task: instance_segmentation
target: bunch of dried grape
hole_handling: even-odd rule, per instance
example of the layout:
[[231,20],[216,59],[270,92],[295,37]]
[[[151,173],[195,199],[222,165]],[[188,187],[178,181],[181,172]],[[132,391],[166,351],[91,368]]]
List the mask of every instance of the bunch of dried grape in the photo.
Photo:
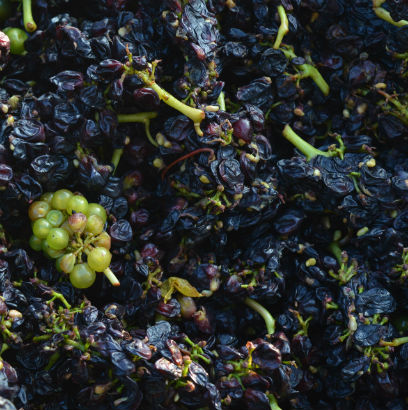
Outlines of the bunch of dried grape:
[[408,367],[408,3],[402,0],[165,0],[160,2],[119,0],[1,0],[0,11],[0,407],[9,410],[79,410],[244,409],[405,410]]

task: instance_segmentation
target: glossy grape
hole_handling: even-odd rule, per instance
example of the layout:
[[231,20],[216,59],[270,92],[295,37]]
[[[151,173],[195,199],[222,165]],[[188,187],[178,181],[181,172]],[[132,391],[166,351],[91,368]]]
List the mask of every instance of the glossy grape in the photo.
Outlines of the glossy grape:
[[68,225],[71,231],[74,232],[83,232],[87,224],[87,219],[86,217],[83,213],[79,212],[73,214],[69,216],[68,221]]
[[112,254],[106,248],[102,247],[97,247],[90,252],[87,259],[89,266],[94,270],[98,272],[102,272],[107,268],[109,267],[112,258]]
[[46,202],[50,204],[51,206],[52,200],[54,193],[50,192],[47,192],[42,195],[41,196],[41,200]]
[[97,203],[89,203],[88,206],[87,216],[96,215],[100,217],[102,219],[103,223],[105,223],[107,219],[107,215],[106,211],[104,207]]
[[52,228],[49,232],[46,239],[50,247],[55,250],[61,250],[67,247],[69,240],[69,236],[67,232],[63,229],[61,228]]
[[103,233],[99,234],[93,244],[97,247],[102,247],[107,249],[108,251],[111,247],[111,239],[110,235],[106,232],[101,232]]
[[80,213],[87,214],[88,208],[88,202],[85,197],[78,195],[73,195],[68,201],[66,209],[68,214],[76,213]]
[[26,51],[25,52],[24,42],[27,40],[28,36],[26,32],[18,28],[14,27],[8,27],[2,30],[9,37],[10,41],[10,52],[11,54],[20,55],[24,54]]
[[39,238],[34,235],[32,235],[29,240],[29,244],[32,249],[36,251],[41,251],[42,249],[42,239]]
[[69,274],[73,270],[75,265],[76,259],[75,255],[72,253],[69,253],[65,254],[56,261],[56,265],[58,269],[65,273]]
[[73,196],[72,192],[66,189],[63,189],[56,191],[53,196],[51,202],[51,204],[54,209],[61,210],[66,210],[67,208],[68,203],[69,199]]
[[103,230],[104,226],[103,220],[97,215],[90,215],[88,218],[86,225],[86,232],[96,235],[100,234]]
[[46,218],[49,223],[54,227],[58,227],[63,223],[65,219],[64,215],[61,211],[57,210],[50,210],[47,215]]
[[84,289],[90,287],[95,282],[96,276],[95,272],[93,271],[87,263],[82,263],[74,266],[72,271],[69,276],[71,284],[75,287],[80,289]]
[[48,202],[42,201],[34,201],[30,206],[28,212],[30,220],[34,221],[34,220],[46,217],[50,209],[50,206]]
[[45,239],[47,237],[49,232],[52,227],[52,225],[45,218],[42,218],[35,220],[32,226],[32,229],[35,236],[41,239]]
[[56,250],[50,247],[48,243],[47,239],[43,239],[42,244],[42,249],[46,256],[47,256],[53,259],[56,259],[64,255],[64,251],[60,250]]

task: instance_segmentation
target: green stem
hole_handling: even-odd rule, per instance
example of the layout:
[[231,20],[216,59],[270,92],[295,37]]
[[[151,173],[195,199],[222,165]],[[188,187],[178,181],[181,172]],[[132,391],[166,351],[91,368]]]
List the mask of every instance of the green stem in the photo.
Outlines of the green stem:
[[163,101],[168,105],[180,112],[189,118],[193,121],[196,132],[199,136],[203,136],[203,133],[200,128],[200,124],[205,117],[205,113],[203,110],[191,107],[183,103],[159,86],[147,71],[130,70],[131,73],[136,75],[143,81],[146,86],[151,88],[158,94],[159,98]]
[[123,148],[118,148],[114,150],[111,161],[114,166],[113,174],[114,174],[118,166],[120,160],[123,153]]
[[118,287],[116,286],[120,286],[120,283],[117,277],[116,276],[108,266],[103,272],[113,286]]
[[273,394],[267,394],[267,398],[268,397],[271,410],[282,410],[280,406],[279,406],[275,397]]
[[192,354],[192,358],[196,359],[196,358],[200,359],[206,363],[208,365],[212,364],[211,363],[211,359],[210,359],[206,357],[201,354]]
[[124,123],[133,122],[144,123],[146,119],[153,119],[157,117],[159,113],[155,112],[139,112],[141,113],[125,114],[118,114],[117,117],[119,123]]
[[60,353],[57,351],[55,351],[51,356],[48,363],[45,368],[46,371],[49,371],[55,363],[56,363],[60,356]]
[[[330,90],[329,86],[320,73],[313,65],[304,63],[296,67],[302,72],[298,77],[299,79],[310,77],[326,97],[329,94]],[[297,57],[292,48],[286,47],[282,47],[281,50],[290,61],[296,57]]]
[[60,300],[64,305],[68,310],[69,308],[70,310],[71,306],[62,294],[58,292],[52,291],[52,298],[46,303],[50,303],[56,299]]
[[325,152],[320,150],[314,147],[310,144],[302,139],[301,137],[297,135],[291,127],[287,124],[284,128],[283,133],[282,131],[283,136],[305,155],[308,161],[319,155],[327,157],[331,157],[335,153]]
[[32,14],[32,1],[30,0],[22,0],[23,10],[23,14],[24,26],[26,30],[26,31],[30,33],[35,31],[37,28],[36,22],[35,24]]
[[309,64],[303,64],[297,67],[302,71],[302,78],[310,77],[315,83],[325,96],[327,96],[328,95],[330,91],[329,86],[320,73],[315,67]]
[[265,322],[268,333],[269,334],[274,334],[275,332],[275,320],[268,310],[266,309],[260,304],[252,299],[248,297],[244,299],[244,301],[246,305],[253,309],[254,310],[261,315]]
[[397,338],[396,338],[391,341],[384,341],[382,340],[378,343],[382,346],[389,346],[396,347],[406,343],[408,343],[408,336],[403,337]]
[[5,343],[3,343],[1,347],[0,354],[0,358],[1,356],[5,351],[9,349],[9,346]]
[[44,335],[34,336],[32,339],[33,342],[39,342],[48,340],[52,337],[51,336],[50,334],[46,334]]
[[83,352],[85,352],[85,348],[82,343],[77,342],[70,339],[66,339],[65,342],[68,345],[74,347]]
[[381,5],[387,0],[373,0],[373,10],[377,16],[378,17],[383,20],[393,25],[398,27],[402,27],[406,25],[408,25],[408,21],[404,20],[397,21],[393,20],[393,19],[388,11],[381,7]]
[[328,247],[329,249],[335,257],[340,265],[341,265],[343,261],[342,256],[342,251],[339,246],[337,242],[332,242]]
[[277,8],[281,23],[273,46],[274,49],[278,49],[280,46],[283,38],[289,31],[289,27],[288,20],[285,9],[281,4]]
[[224,91],[221,91],[217,99],[217,102],[219,106],[221,111],[226,111],[225,99],[225,95]]
[[146,135],[149,141],[153,146],[158,147],[157,143],[152,137],[150,130],[150,120],[157,117],[157,112],[141,112],[143,113],[123,114],[118,114],[117,117],[119,123],[135,123],[133,122],[142,123],[145,125],[145,129]]

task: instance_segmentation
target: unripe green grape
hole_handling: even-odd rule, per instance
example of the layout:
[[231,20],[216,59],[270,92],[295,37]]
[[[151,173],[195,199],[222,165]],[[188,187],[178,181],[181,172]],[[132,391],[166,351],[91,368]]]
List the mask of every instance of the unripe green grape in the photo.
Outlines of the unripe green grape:
[[101,232],[103,233],[99,234],[93,243],[96,247],[102,247],[107,249],[108,251],[111,247],[111,239],[110,235],[106,232]]
[[2,30],[9,37],[10,43],[10,53],[16,55],[22,55],[26,53],[26,51],[24,47],[24,42],[27,40],[28,36],[26,32],[19,28],[13,27],[8,27]]
[[70,281],[73,286],[80,289],[84,289],[90,287],[95,281],[96,276],[95,272],[91,269],[87,263],[82,263],[74,266],[73,270],[70,274]]
[[32,226],[32,229],[35,236],[41,239],[45,239],[47,236],[49,232],[52,227],[50,223],[44,218],[36,219]]
[[60,250],[56,250],[50,247],[47,241],[47,239],[44,239],[42,242],[42,249],[45,255],[53,259],[56,259],[64,255],[64,251]]
[[88,218],[85,230],[89,233],[96,235],[101,234],[99,233],[103,232],[104,224],[103,220],[97,215],[90,215]]
[[49,232],[46,239],[48,243],[51,248],[57,250],[61,250],[67,247],[69,240],[69,236],[67,232],[63,229],[61,228],[52,228]]
[[88,202],[85,197],[84,197],[80,195],[73,195],[69,200],[68,202],[67,209],[66,208],[68,214],[79,213],[87,214],[88,206]]
[[68,217],[68,222],[70,229],[74,232],[79,232],[79,233],[83,232],[85,228],[87,223],[87,219],[84,213],[79,212],[73,214]]
[[61,211],[53,209],[49,211],[46,217],[47,221],[54,227],[59,227],[64,221],[64,215]]
[[90,267],[94,270],[98,272],[102,272],[107,268],[109,267],[111,261],[112,255],[106,248],[102,247],[98,247],[96,248],[95,248],[89,253],[87,257],[87,261]]
[[40,198],[41,200],[46,202],[50,204],[51,205],[52,200],[54,193],[51,192],[47,192],[42,195],[41,196]]
[[76,260],[76,256],[72,253],[68,253],[59,258],[56,262],[57,269],[58,269],[68,274],[71,273],[75,265]]
[[107,218],[107,214],[105,208],[103,208],[100,204],[94,203],[89,203],[88,206],[87,216],[89,217],[92,215],[96,215],[100,217],[102,220],[104,225],[106,222]]
[[53,195],[51,202],[51,204],[54,209],[61,210],[61,211],[66,210],[68,203],[69,199],[73,196],[72,192],[66,189],[63,189],[56,191]]
[[44,201],[35,201],[29,206],[28,213],[30,220],[34,221],[35,220],[46,217],[46,216],[50,209],[50,204]]
[[29,240],[29,244],[32,249],[36,251],[41,251],[42,249],[42,239],[39,238],[34,235],[32,235]]

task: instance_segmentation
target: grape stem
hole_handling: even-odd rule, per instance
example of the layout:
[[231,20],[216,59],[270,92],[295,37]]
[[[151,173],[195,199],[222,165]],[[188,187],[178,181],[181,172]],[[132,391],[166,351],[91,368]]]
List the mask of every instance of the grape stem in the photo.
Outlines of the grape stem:
[[[296,65],[296,68],[300,70],[301,73],[294,76],[295,79],[301,79],[310,77],[326,97],[329,94],[330,90],[329,86],[320,73],[313,65],[308,63],[303,63],[305,64]],[[290,61],[297,57],[293,50],[293,47],[285,46],[280,49]]]
[[382,340],[378,343],[382,346],[389,346],[396,347],[406,343],[408,343],[408,336],[403,337],[397,338],[396,338],[391,341],[386,341]]
[[120,286],[120,283],[117,277],[116,276],[108,266],[103,272],[112,285],[116,287]]
[[276,399],[274,395],[269,393],[267,396],[269,400],[270,408],[272,410],[282,410],[280,406],[278,404]]
[[244,299],[244,303],[251,308],[261,315],[265,322],[268,334],[274,334],[275,332],[275,320],[268,310],[266,309],[260,304],[252,299],[248,297]]
[[114,174],[117,168],[121,157],[123,153],[123,148],[119,148],[115,149],[112,156],[111,163],[112,163],[114,167],[113,174]]
[[31,33],[35,31],[37,28],[37,26],[33,18],[32,13],[32,1],[30,0],[22,0],[23,10],[23,16],[24,26],[27,32]]
[[281,4],[277,8],[281,23],[273,46],[274,49],[278,49],[280,46],[283,38],[289,31],[289,27],[288,20],[285,9]]
[[60,300],[67,309],[70,309],[71,307],[71,306],[66,299],[61,293],[54,291],[51,292],[52,297],[51,299],[47,301],[47,303],[51,303],[52,302],[56,299]]
[[225,99],[225,95],[224,91],[221,91],[217,99],[217,102],[221,111],[226,111]]
[[126,114],[118,114],[117,117],[119,123],[133,123],[131,122],[143,123],[145,126],[145,132],[147,137],[149,141],[153,146],[158,147],[157,143],[152,137],[150,130],[150,120],[157,117],[157,112],[140,112],[142,113]]
[[282,133],[285,138],[300,151],[305,155],[308,161],[309,161],[319,155],[327,157],[333,156],[337,153],[333,152],[325,152],[318,149],[314,147],[310,144],[304,140],[298,135],[294,131],[287,123]]
[[[149,73],[148,69],[144,70],[136,70],[131,65],[133,60],[130,52],[128,51],[129,62],[123,66],[128,74],[134,74],[148,87],[154,90],[158,95],[160,99],[173,108],[185,115],[193,121],[196,132],[199,136],[203,136],[203,132],[200,128],[200,124],[205,117],[205,110],[194,108],[187,105],[180,101],[158,85],[155,81],[154,74],[158,61],[152,62],[149,66],[151,73]],[[214,106],[211,111],[216,108]]]
[[390,12],[380,6],[386,2],[386,0],[373,0],[373,10],[377,16],[378,17],[383,20],[393,25],[398,27],[402,27],[406,25],[408,25],[408,21],[406,20],[395,21],[391,16]]
[[178,163],[195,155],[202,152],[207,152],[211,153],[210,158],[213,158],[215,154],[214,153],[213,149],[209,148],[199,148],[187,154],[186,154],[179,158],[174,161],[164,168],[161,174],[161,179],[164,180],[164,178],[167,173],[172,167]]

